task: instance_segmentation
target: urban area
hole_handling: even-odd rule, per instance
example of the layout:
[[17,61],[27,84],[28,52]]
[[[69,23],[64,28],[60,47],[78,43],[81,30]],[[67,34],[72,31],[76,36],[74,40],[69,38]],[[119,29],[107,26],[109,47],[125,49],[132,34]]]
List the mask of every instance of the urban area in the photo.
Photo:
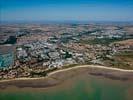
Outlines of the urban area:
[[125,69],[129,69],[133,70],[133,25],[109,24],[110,25],[104,24],[95,24],[90,24],[15,24],[9,25],[11,24],[0,25],[0,79],[10,79],[24,77],[40,77],[47,76],[47,72],[48,73],[55,70],[71,67],[78,65],[92,64],[101,65],[109,67],[113,67]]

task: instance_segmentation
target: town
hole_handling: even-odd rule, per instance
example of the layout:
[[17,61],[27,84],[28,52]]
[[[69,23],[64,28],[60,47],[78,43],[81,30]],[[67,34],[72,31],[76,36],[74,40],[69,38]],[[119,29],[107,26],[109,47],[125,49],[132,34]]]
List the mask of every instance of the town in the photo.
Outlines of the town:
[[24,77],[41,77],[46,76],[49,72],[60,69],[71,67],[78,65],[92,64],[108,66],[109,67],[113,67],[125,69],[129,69],[133,70],[133,27],[132,25],[120,25],[88,24],[15,24],[13,25],[0,25],[0,33],[1,31],[0,38],[0,79],[10,79]]

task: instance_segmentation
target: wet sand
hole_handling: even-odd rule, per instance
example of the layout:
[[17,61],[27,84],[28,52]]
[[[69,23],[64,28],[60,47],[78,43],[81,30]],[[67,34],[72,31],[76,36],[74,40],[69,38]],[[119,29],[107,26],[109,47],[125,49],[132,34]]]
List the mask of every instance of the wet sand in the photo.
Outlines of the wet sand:
[[1,81],[0,84],[0,91],[9,87],[26,88],[26,87],[35,88],[47,88],[52,87],[58,85],[67,80],[78,75],[86,75],[87,77],[92,76],[94,76],[102,78],[107,78],[112,80],[116,80],[123,81],[133,82],[133,72],[131,71],[120,70],[112,68],[111,69],[105,68],[101,66],[102,67],[86,67],[89,65],[85,65],[81,67],[76,67],[60,70],[50,73],[47,77],[41,78],[36,78],[30,79],[24,78],[20,79],[10,80]]
[[7,81],[0,82],[0,100],[133,100],[133,73],[131,72],[114,70],[110,70],[101,68],[87,67],[79,67],[77,68],[72,68],[53,72],[47,76],[48,77],[37,79],[39,78],[33,79],[26,79],[25,81],[24,77],[21,81],[20,79]]

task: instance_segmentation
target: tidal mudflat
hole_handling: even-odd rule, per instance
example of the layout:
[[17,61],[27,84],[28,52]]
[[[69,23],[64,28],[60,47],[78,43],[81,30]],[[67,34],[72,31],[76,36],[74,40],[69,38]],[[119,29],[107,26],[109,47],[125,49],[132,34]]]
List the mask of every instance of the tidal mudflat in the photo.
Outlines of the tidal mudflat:
[[77,68],[79,69],[75,69],[54,74],[43,79],[27,80],[20,80],[5,82],[1,82],[0,85],[0,99],[3,100],[133,100],[133,80],[132,76],[133,74],[128,72],[129,73],[124,72],[114,71],[104,69],[86,68]]

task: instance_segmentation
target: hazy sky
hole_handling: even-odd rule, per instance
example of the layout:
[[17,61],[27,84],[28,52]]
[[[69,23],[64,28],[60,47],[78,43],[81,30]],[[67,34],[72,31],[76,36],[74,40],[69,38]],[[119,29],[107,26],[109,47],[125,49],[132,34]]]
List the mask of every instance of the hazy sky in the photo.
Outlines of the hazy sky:
[[0,21],[44,21],[51,20],[55,21],[57,20],[61,21],[66,20],[88,21],[133,21],[133,0],[0,0]]

